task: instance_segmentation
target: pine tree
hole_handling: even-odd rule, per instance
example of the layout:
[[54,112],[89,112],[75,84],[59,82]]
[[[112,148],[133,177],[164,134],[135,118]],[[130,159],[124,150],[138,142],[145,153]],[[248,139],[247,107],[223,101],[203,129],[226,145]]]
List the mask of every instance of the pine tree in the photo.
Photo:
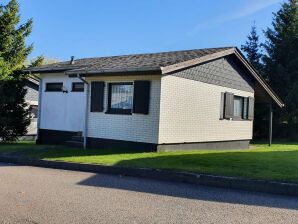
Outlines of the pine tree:
[[288,2],[282,4],[281,8],[273,17],[272,28],[268,28],[265,32],[266,41],[264,47],[266,54],[264,57],[265,72],[268,76],[269,82],[273,88],[282,98],[286,104],[285,108],[281,113],[277,110],[277,115],[279,118],[279,122],[283,122],[288,123],[289,126],[297,125],[298,121],[298,0],[288,0]]
[[22,67],[27,57],[32,50],[32,45],[26,46],[25,40],[31,32],[32,26],[32,19],[28,20],[26,23],[19,25],[20,19],[18,2],[16,0],[12,0],[6,5],[0,5],[0,97],[0,141],[12,141],[16,140],[18,136],[23,136],[26,132],[27,126],[30,124],[29,111],[24,99],[27,91],[23,88],[25,84],[24,77],[15,71]]
[[248,60],[253,66],[257,71],[261,73],[263,71],[263,67],[261,63],[262,53],[261,55],[260,50],[259,35],[258,37],[255,22],[251,28],[251,31],[249,35],[248,34],[247,39],[244,45],[241,46],[241,48],[246,54],[246,56]]
[[21,68],[27,57],[31,52],[33,47],[32,45],[26,46],[25,39],[30,35],[32,28],[32,19],[29,19],[26,23],[19,25],[20,20],[19,9],[19,5],[16,0],[12,0],[6,5],[0,5],[0,56],[8,65],[12,71]]
[[30,63],[29,67],[35,67],[43,65],[46,63],[45,58],[42,54],[41,56],[39,56],[36,58],[32,60],[31,61],[31,65]]

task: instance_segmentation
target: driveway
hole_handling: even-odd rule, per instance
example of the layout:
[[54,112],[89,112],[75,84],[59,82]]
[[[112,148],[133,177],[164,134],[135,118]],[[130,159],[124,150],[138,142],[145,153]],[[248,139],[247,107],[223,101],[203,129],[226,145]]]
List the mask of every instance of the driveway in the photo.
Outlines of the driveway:
[[298,217],[298,198],[283,196],[249,192],[164,182],[145,179],[107,175],[59,170],[24,166],[18,166],[0,163],[0,223],[131,223],[143,223],[225,223],[297,223]]

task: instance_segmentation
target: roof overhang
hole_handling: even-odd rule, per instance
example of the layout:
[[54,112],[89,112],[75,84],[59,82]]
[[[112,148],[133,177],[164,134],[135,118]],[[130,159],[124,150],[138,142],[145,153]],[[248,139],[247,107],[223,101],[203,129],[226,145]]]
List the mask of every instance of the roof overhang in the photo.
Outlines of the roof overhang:
[[176,71],[185,69],[189,67],[195,66],[199,64],[203,63],[223,57],[230,55],[235,55],[241,62],[257,82],[258,85],[262,87],[264,90],[277,105],[281,108],[285,106],[284,102],[279,98],[277,94],[273,91],[264,79],[253,67],[245,58],[240,51],[236,48],[232,48],[227,50],[226,50],[208,55],[198,58],[186,61],[172,65],[161,67],[162,74],[169,74]]
[[65,74],[71,77],[79,75],[82,77],[99,76],[113,76],[133,74],[151,75],[156,74],[161,74],[161,68],[159,67],[144,67],[142,68],[133,68],[113,69],[106,69],[90,70],[86,69],[88,68],[79,69],[75,69],[67,71],[65,71]]
[[64,72],[71,69],[75,69],[72,67],[73,68],[65,67],[54,68],[52,67],[31,67],[33,68],[28,68],[20,70],[19,72],[21,72],[25,74],[29,74],[33,73],[31,74],[38,73],[49,73]]

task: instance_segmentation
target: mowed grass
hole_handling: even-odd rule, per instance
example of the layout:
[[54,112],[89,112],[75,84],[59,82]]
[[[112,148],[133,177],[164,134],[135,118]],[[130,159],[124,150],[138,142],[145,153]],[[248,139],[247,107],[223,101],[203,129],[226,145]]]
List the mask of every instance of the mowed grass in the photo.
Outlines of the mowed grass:
[[255,149],[245,150],[202,150],[190,151],[141,153],[133,150],[124,152],[120,149],[116,150],[90,149],[86,150],[82,149],[75,149],[58,146],[36,145],[32,142],[26,143],[25,142],[13,144],[0,144],[0,153],[13,153],[17,155],[41,159],[71,162],[99,164],[105,165],[131,167],[137,167],[161,169],[220,175],[242,177],[252,179],[260,179],[293,182],[298,182],[298,143],[273,144],[270,148],[265,144],[255,144]]

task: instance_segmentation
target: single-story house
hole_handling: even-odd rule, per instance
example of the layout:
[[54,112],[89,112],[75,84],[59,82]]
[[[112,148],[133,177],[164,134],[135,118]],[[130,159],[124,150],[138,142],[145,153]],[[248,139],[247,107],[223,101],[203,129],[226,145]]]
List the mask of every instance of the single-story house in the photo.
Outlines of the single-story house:
[[136,148],[142,150],[197,149],[221,148],[219,149],[248,148],[252,137],[253,127],[254,103],[275,104],[282,108],[284,104],[236,47],[227,47],[155,53],[78,59],[47,65],[27,69],[22,72],[39,73],[40,77],[39,99],[38,142],[47,143],[62,144],[66,142],[93,148]]

